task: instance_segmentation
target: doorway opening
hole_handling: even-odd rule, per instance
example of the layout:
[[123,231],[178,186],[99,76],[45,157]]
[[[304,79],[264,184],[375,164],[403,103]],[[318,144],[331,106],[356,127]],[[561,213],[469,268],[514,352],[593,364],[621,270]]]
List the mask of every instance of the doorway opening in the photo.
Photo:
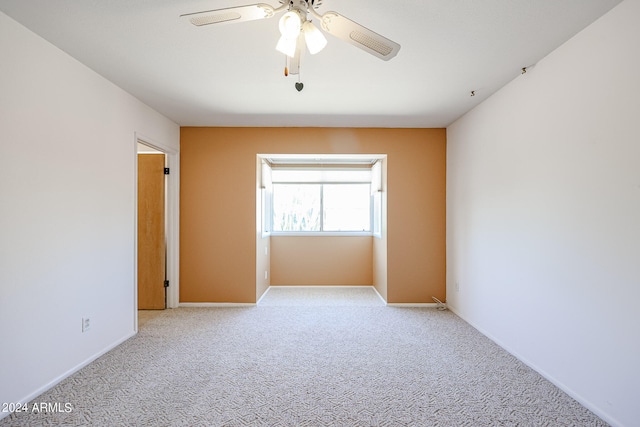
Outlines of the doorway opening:
[[138,309],[150,309],[154,310],[177,307],[179,303],[179,250],[178,246],[179,202],[179,151],[136,134],[135,141],[135,255],[134,308],[135,312],[134,327],[137,332],[138,324]]

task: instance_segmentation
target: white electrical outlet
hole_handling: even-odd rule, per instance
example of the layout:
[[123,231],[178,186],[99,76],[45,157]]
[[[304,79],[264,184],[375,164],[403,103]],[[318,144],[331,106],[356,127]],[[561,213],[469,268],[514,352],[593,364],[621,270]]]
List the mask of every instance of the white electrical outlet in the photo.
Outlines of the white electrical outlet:
[[264,250],[265,248],[265,255],[268,255],[268,247],[265,246]]
[[265,272],[264,276],[265,280],[268,278],[268,272],[266,269]]
[[82,318],[82,332],[87,332],[90,328],[91,324],[90,322],[90,318]]
[[456,281],[455,286],[456,293],[457,291],[458,293],[460,289],[459,285],[459,281]]

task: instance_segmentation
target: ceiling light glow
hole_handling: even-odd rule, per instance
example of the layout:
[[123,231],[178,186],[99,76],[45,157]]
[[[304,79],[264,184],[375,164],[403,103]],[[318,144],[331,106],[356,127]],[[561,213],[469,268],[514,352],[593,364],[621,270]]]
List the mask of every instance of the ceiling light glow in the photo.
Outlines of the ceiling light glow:
[[327,42],[326,38],[324,36],[319,29],[314,26],[311,21],[306,21],[302,26],[302,30],[304,34],[305,38],[306,44],[311,54],[315,54],[322,50],[326,46]]

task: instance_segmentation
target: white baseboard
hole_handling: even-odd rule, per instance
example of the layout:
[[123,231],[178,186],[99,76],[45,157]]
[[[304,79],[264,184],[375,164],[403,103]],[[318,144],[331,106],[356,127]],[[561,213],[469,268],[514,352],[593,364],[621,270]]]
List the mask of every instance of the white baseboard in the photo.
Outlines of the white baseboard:
[[322,289],[329,288],[333,289],[348,288],[368,288],[373,286],[371,285],[271,285],[270,288],[324,288]]
[[258,300],[257,299],[256,305],[260,304],[260,303],[268,293],[271,288],[271,286],[269,286]]
[[543,377],[563,391],[593,413],[612,426],[618,426],[622,427],[621,423],[588,400],[574,391],[563,383],[528,359],[512,349],[508,346],[482,328],[478,326],[473,322],[469,321],[466,317],[462,315],[456,307],[447,304],[447,307],[455,314],[482,334],[491,340],[503,349],[512,355],[538,373]]
[[433,303],[387,303],[387,306],[392,307],[400,307],[409,308],[413,307],[422,308],[437,308],[439,304]]
[[[136,334],[135,330],[129,334],[116,341],[102,350],[86,359],[82,362],[54,379],[48,383],[21,399],[18,399],[17,402],[22,402],[26,403],[31,401],[57,385],[62,381],[74,374],[100,357],[118,346]],[[0,412],[0,420],[9,415],[12,413],[6,412]]]
[[377,290],[375,286],[371,286],[371,287],[374,291],[376,294],[384,304],[385,306],[388,305],[386,301],[382,296]]
[[180,302],[178,307],[187,307],[214,308],[247,307],[251,307],[256,306],[256,303],[196,303]]
[[257,303],[221,303],[217,302],[197,303],[181,302],[178,307],[204,307],[213,308],[236,307],[243,307],[256,306],[267,294],[271,288],[324,288],[341,289],[348,288],[352,289],[367,288],[371,288],[386,306],[395,307],[403,307],[408,308],[412,307],[423,308],[438,308],[438,303],[387,303],[374,286],[370,285],[270,285],[260,298]]

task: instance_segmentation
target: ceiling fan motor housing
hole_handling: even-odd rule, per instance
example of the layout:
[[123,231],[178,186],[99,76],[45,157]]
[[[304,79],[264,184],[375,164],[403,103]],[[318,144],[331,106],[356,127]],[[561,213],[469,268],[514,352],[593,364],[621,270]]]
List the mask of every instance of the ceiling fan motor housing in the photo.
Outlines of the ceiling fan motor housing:
[[[316,9],[322,5],[323,1],[324,0],[303,0],[302,2],[307,4],[307,7],[312,7]],[[286,4],[287,2],[290,6],[295,3],[296,3],[296,0],[280,0],[281,5],[282,4]]]

